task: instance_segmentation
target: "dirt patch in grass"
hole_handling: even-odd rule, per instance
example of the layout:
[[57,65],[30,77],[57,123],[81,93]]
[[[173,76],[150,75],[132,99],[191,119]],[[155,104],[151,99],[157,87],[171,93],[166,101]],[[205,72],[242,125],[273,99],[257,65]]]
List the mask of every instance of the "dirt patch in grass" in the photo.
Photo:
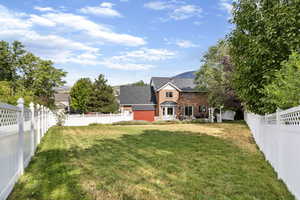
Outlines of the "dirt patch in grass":
[[[152,125],[147,126],[147,128],[152,129],[156,129],[170,131],[178,131],[191,133],[205,134],[226,139],[232,142],[242,148],[248,150],[252,152],[258,152],[258,150],[254,140],[249,129],[248,128],[246,124],[242,123],[222,123],[218,124],[214,123],[215,124],[204,123],[206,124],[186,124],[166,125],[162,125],[159,127],[154,125],[150,126]],[[139,127],[142,128],[140,126],[136,126],[137,130]]]

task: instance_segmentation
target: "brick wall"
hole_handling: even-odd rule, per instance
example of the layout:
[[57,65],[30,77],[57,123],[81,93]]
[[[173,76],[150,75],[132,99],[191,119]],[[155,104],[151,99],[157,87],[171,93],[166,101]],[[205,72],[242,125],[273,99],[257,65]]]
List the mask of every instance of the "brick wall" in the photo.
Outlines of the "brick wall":
[[[208,115],[208,98],[206,93],[194,93],[188,92],[186,93],[181,93],[179,94],[177,111],[176,113],[178,118],[180,118],[180,116],[184,115],[184,107],[187,106],[193,106],[194,114],[195,117],[207,117]],[[206,107],[206,111],[205,113],[201,113],[199,109],[199,108],[201,105],[205,105]]]
[[[162,117],[163,113],[162,108],[161,110],[160,104],[166,101],[169,101],[178,102],[179,96],[179,92],[177,90],[173,89],[162,89],[164,90],[160,90],[156,95],[157,99],[157,103],[156,116],[158,116]],[[166,92],[171,92],[173,93],[173,97],[166,97]]]

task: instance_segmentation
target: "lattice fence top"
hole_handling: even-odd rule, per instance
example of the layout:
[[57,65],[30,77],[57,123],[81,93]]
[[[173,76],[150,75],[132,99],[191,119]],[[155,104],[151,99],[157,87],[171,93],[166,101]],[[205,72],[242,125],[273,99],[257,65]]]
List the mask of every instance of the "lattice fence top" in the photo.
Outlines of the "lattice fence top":
[[24,120],[26,121],[30,121],[31,119],[31,110],[30,110],[26,108],[24,110]]
[[0,103],[0,127],[7,126],[9,126],[14,125],[18,123],[18,113],[21,112],[19,108],[11,105],[5,104]]
[[280,112],[280,124],[287,125],[293,125],[300,126],[300,106],[298,107],[297,107],[284,111]]
[[277,124],[277,121],[279,125],[296,126],[300,126],[300,106],[286,110],[280,111],[277,112],[279,113],[275,113],[263,116],[263,117],[265,124],[271,124],[269,125]]

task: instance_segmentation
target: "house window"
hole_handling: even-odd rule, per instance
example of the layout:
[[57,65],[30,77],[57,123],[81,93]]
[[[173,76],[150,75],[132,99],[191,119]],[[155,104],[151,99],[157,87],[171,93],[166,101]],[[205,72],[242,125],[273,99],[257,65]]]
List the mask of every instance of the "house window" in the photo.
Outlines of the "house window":
[[172,107],[168,107],[167,110],[167,115],[173,115],[173,108]]
[[200,105],[199,108],[199,112],[202,113],[206,113],[206,106],[204,105]]
[[187,116],[193,116],[193,106],[185,106],[184,109],[185,107],[184,111],[184,115]]
[[173,97],[173,92],[166,92],[166,97],[171,98]]

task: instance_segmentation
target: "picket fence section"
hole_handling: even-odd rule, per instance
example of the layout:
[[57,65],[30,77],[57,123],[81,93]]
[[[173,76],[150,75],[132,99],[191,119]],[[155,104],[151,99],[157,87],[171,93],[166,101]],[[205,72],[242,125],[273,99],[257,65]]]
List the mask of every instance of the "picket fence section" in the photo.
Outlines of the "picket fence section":
[[18,100],[18,106],[14,106],[6,104],[0,103],[0,200],[5,200],[13,189],[14,185],[18,179],[24,172],[24,168],[26,168],[35,152],[37,146],[49,128],[56,122],[53,113],[47,108],[42,106],[31,104],[29,109],[24,107],[24,101],[22,98]]
[[282,111],[279,110],[275,113],[262,116],[249,113],[245,113],[245,119],[247,123],[260,150],[264,153],[265,157],[273,167],[277,173],[279,178],[283,180],[286,184],[290,191],[295,195],[296,199],[300,199],[300,137],[300,106],[286,110]]
[[133,114],[126,113],[114,114],[104,114],[97,113],[93,114],[85,114],[79,115],[81,114],[75,115],[77,114],[67,115],[66,118],[64,125],[67,126],[87,126],[91,124],[111,124],[115,122],[125,121],[129,121],[133,120]]

